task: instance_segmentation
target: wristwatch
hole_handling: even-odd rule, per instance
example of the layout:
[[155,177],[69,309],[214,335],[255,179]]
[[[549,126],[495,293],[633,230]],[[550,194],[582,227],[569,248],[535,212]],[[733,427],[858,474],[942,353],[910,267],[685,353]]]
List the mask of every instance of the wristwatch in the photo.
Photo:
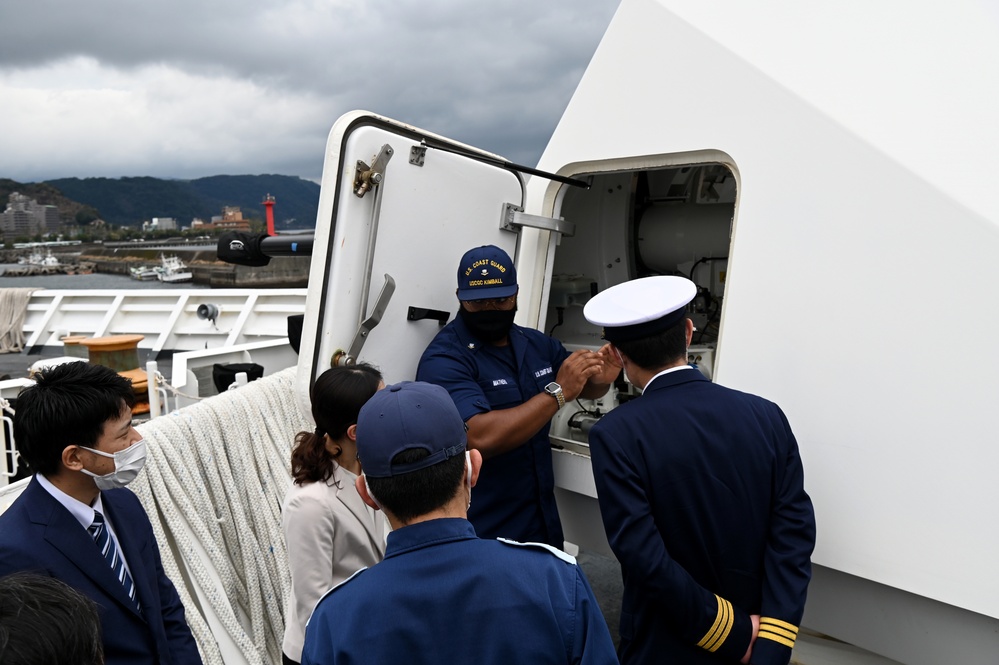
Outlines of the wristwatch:
[[557,400],[559,408],[564,407],[565,403],[562,387],[556,382],[551,382],[544,387],[545,392],[553,397]]

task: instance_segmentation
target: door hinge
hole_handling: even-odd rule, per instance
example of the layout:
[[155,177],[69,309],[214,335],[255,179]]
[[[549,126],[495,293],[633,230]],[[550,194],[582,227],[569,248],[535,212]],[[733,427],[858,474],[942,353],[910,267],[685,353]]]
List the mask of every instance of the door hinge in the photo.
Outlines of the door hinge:
[[371,189],[381,183],[384,177],[384,171],[394,152],[393,148],[386,143],[374,158],[370,167],[362,159],[356,162],[355,176],[353,184],[353,191],[357,197],[361,198]]

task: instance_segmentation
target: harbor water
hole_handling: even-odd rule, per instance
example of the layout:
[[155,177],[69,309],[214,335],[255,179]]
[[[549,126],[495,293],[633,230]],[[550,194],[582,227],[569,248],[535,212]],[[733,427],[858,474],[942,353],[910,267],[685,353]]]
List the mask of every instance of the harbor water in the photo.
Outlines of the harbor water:
[[[82,275],[72,275],[60,274],[17,277],[0,276],[0,288],[36,288],[54,290],[70,289],[77,290],[167,289],[199,289],[208,288],[207,285],[189,282],[185,283],[164,283],[157,280],[143,281],[134,279],[127,275],[115,274],[94,273]],[[14,264],[0,264],[0,271],[10,268],[24,267]]]

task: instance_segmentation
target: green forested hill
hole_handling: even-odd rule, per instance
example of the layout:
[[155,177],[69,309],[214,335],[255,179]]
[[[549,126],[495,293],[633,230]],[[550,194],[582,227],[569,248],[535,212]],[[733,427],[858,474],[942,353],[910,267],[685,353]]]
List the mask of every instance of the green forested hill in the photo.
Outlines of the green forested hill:
[[22,183],[0,177],[0,210],[5,209],[11,193],[17,192],[37,201],[40,205],[54,205],[58,207],[60,216],[63,220],[69,221],[73,219],[78,211],[85,206],[80,203],[71,199],[52,186],[45,183]]
[[118,225],[137,225],[154,217],[173,217],[183,226],[189,224],[195,216],[207,222],[214,216],[221,215],[223,206],[239,206],[245,218],[264,219],[264,209],[261,202],[268,193],[276,197],[275,210],[276,228],[310,228],[314,226],[318,205],[320,188],[318,184],[297,177],[277,175],[213,176],[189,181],[160,179],[149,177],[95,178],[65,178],[39,183],[56,189],[67,198],[95,209],[105,221]]

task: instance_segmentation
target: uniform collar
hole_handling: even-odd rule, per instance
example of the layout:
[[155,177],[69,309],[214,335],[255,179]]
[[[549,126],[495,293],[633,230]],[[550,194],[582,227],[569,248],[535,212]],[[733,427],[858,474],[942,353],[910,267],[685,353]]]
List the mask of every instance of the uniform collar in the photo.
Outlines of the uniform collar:
[[646,387],[656,380],[658,378],[667,374],[683,370],[694,369],[690,364],[686,364],[669,368],[661,371],[655,375],[647,382]]
[[95,511],[99,511],[106,516],[102,503],[102,497],[100,493],[92,506],[86,504],[63,492],[42,474],[36,474],[35,478],[40,486],[68,511],[86,530],[94,523]]
[[[666,387],[694,381],[709,381],[697,368],[687,365],[681,367],[692,369],[693,371],[668,371],[661,372],[651,379],[643,391],[643,394],[651,390],[657,390]],[[675,370],[679,368],[671,368]]]
[[386,559],[390,557],[426,547],[443,543],[477,538],[474,528],[468,520],[459,518],[439,518],[402,527],[389,533],[385,554]]

